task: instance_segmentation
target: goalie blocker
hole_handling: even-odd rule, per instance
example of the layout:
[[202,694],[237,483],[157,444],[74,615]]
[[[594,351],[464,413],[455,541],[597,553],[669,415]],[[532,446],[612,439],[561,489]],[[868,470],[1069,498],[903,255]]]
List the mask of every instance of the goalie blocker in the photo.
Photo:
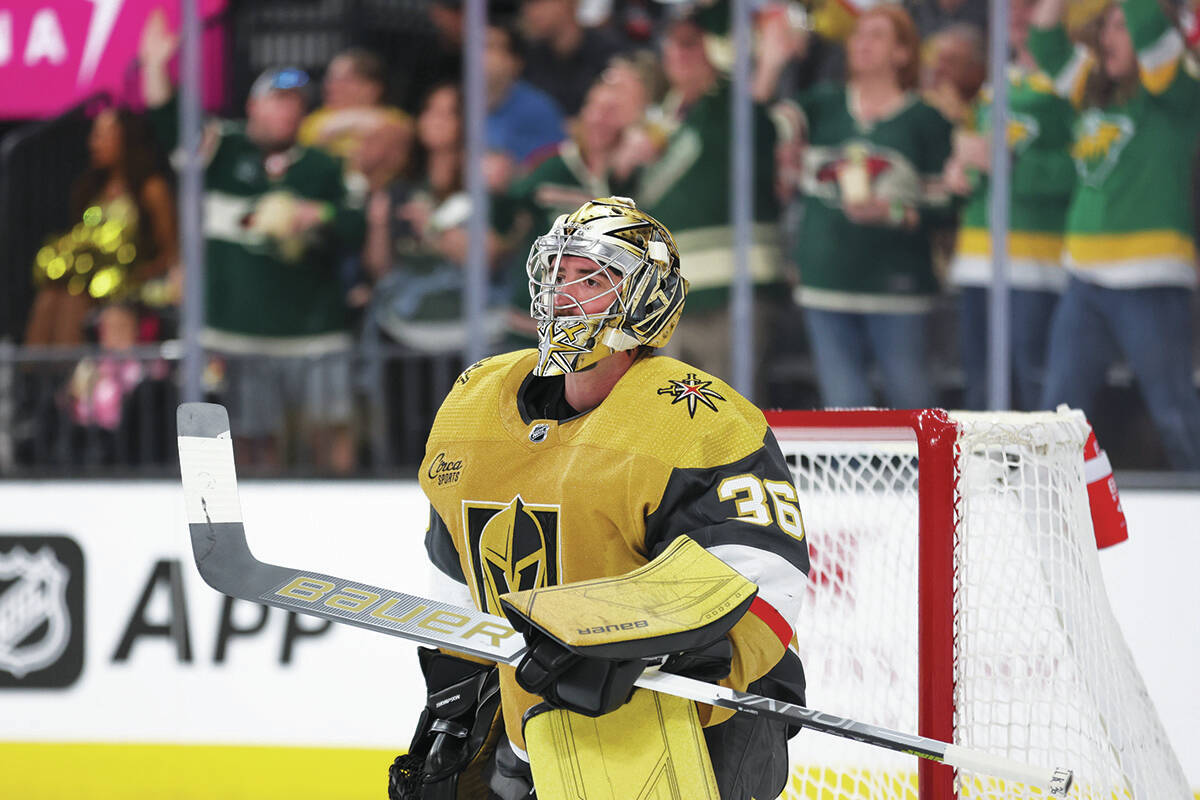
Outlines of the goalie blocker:
[[679,537],[651,563],[623,575],[505,594],[501,598],[502,609],[516,630],[523,634],[529,647],[515,670],[520,687],[542,697],[552,706],[595,717],[606,714],[628,701],[636,680],[647,665],[668,658],[663,671],[676,672],[669,657],[690,652],[727,653],[719,679],[729,673],[727,634],[748,609],[757,592],[756,586],[688,537]]

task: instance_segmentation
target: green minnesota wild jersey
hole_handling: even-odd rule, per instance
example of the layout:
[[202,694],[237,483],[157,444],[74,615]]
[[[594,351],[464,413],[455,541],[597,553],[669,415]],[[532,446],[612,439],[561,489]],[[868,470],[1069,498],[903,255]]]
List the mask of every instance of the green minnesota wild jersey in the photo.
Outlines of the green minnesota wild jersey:
[[[349,346],[348,319],[338,265],[343,253],[361,248],[365,227],[362,190],[344,176],[340,161],[322,151],[298,146],[273,156],[281,166],[268,175],[263,151],[247,136],[243,125],[223,120],[214,129],[220,134],[204,173],[206,339],[212,346],[231,351],[271,352],[281,355],[313,354],[326,342],[331,349]],[[257,204],[264,195],[279,191],[326,204],[331,218],[320,243],[310,246],[295,263],[284,260],[269,239],[248,226]],[[150,113],[155,130],[168,151],[177,143],[177,107],[174,100]]]
[[[949,220],[949,196],[937,189],[942,168],[950,153],[951,125],[941,114],[912,95],[893,115],[864,125],[852,112],[853,96],[844,85],[821,85],[796,97],[808,132],[801,184],[807,199],[794,255],[803,283],[797,297],[804,306],[851,312],[907,312],[928,310],[938,289],[933,269],[928,226]],[[861,175],[859,191],[919,210],[923,224],[911,231],[897,227],[856,225],[842,212],[844,189],[853,170]]]
[[[1190,287],[1196,284],[1191,168],[1200,130],[1200,80],[1189,72],[1183,38],[1155,0],[1124,0],[1122,6],[1138,60],[1138,83],[1108,105],[1083,108],[1076,121],[1071,152],[1078,172],[1078,187],[1071,202],[1066,227],[1067,265],[1078,277],[1114,288],[1172,285]],[[1073,46],[1063,27],[1030,31],[1029,45],[1040,66],[1053,78],[1058,93],[1082,108],[1091,73],[1099,67],[1087,48]]]
[[[671,231],[679,249],[683,273],[691,285],[684,315],[727,307],[733,275],[733,232],[731,202],[733,192],[729,167],[732,141],[731,84],[723,79],[684,110],[677,95],[669,93],[658,113],[667,141],[661,156],[640,173],[632,198]],[[782,282],[778,202],[774,189],[776,128],[764,105],[755,105],[753,153],[753,221],[748,259],[752,281],[761,293]]]
[[[1075,112],[1070,103],[1056,94],[1052,81],[1043,73],[1014,66],[1009,67],[1009,113],[1007,139],[1012,158],[1008,252],[1013,286],[1024,289],[1057,290],[1065,284],[1066,275],[1061,266],[1065,223],[1076,174],[1070,151]],[[954,283],[961,285],[985,285],[990,283],[992,271],[989,219],[990,190],[987,174],[975,174],[973,191],[964,209],[951,276]],[[981,132],[991,131],[991,91],[986,89],[971,114],[971,128]]]
[[[597,409],[558,421],[540,399],[563,378],[531,378],[537,351],[523,350],[486,359],[463,372],[437,414],[420,471],[420,483],[432,506],[426,547],[436,568],[468,588],[476,608],[500,614],[497,598],[502,593],[622,574],[645,564],[684,533],[758,585],[759,593],[750,610],[729,634],[735,648],[732,674],[722,683],[742,689],[771,671],[771,679],[803,690],[803,677],[797,656],[789,648],[809,567],[807,543],[791,474],[761,412],[721,381],[672,358],[651,356],[638,359]],[[522,691],[508,667],[501,670],[504,719],[511,742],[522,748],[521,715],[541,699]],[[723,721],[729,715],[718,709],[708,723]]]

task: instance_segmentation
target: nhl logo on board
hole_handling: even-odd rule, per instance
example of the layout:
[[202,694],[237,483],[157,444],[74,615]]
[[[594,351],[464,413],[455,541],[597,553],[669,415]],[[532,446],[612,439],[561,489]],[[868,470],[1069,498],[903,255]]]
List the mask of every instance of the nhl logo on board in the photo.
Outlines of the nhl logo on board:
[[60,687],[72,684],[82,670],[83,648],[83,558],[78,546],[67,537],[24,536],[20,537],[0,537],[0,687]]
[[539,443],[544,441],[547,437],[549,430],[549,425],[544,423],[539,423],[534,425],[531,429],[529,436],[530,441],[534,443]]

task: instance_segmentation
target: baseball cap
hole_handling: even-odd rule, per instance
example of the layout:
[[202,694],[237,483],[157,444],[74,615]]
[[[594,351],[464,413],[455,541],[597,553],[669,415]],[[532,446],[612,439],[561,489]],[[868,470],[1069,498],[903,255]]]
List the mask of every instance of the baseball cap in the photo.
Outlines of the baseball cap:
[[264,96],[273,91],[294,91],[299,93],[307,105],[310,101],[311,79],[307,72],[297,67],[268,68],[255,80],[250,89],[249,96],[253,98]]

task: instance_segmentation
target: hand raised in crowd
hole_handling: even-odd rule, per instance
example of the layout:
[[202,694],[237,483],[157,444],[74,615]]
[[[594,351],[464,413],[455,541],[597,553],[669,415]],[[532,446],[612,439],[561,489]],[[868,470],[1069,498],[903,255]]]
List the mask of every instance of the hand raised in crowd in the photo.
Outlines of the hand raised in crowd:
[[389,224],[392,205],[390,197],[386,191],[377,190],[370,193],[366,209],[366,218],[369,226],[385,227]]
[[948,190],[957,195],[964,196],[969,195],[973,190],[969,169],[987,173],[990,169],[990,137],[984,134],[957,130],[953,139],[952,154],[944,166],[942,180]]
[[458,264],[466,264],[469,251],[469,234],[465,226],[458,226],[441,232],[437,239],[436,244],[437,250],[450,260]]
[[623,180],[629,177],[635,169],[654,162],[660,156],[660,148],[652,134],[643,125],[635,125],[625,130],[617,146],[610,157],[610,165],[615,175]]
[[947,190],[956,195],[963,196],[969,195],[972,191],[971,182],[965,166],[962,160],[952,157],[946,163],[943,171],[942,180]]
[[779,77],[789,62],[805,57],[809,44],[809,32],[791,16],[785,4],[767,6],[758,16],[756,23],[757,38],[755,71],[752,80],[752,94],[757,102],[766,102],[774,95]]
[[954,133],[953,142],[952,159],[961,161],[964,167],[977,169],[985,172],[990,169],[991,147],[990,137],[986,134],[961,131]]
[[143,26],[138,47],[138,58],[143,65],[164,66],[176,53],[179,46],[179,36],[169,29],[165,13],[161,8],[157,8],[148,15]]
[[803,58],[809,46],[809,32],[792,18],[786,5],[780,4],[767,6],[759,16],[757,22],[757,59],[760,64],[780,69],[792,59]]
[[775,150],[775,191],[777,196],[782,202],[786,202],[799,191],[803,172],[804,156],[806,145],[802,137],[794,137],[788,140],[780,140],[777,144]]

